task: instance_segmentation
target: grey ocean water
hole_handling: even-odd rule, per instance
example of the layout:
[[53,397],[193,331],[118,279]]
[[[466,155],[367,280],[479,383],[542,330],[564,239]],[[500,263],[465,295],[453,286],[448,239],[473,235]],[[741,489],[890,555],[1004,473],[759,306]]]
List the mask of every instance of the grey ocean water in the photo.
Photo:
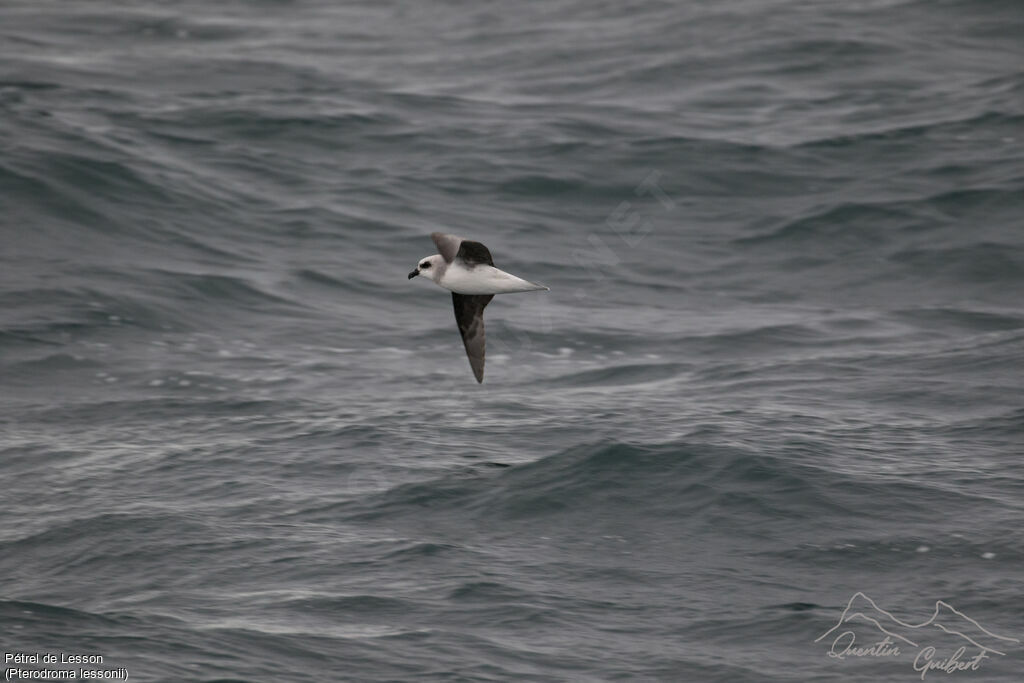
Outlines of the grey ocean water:
[[[995,0],[430,2],[7,0],[0,10],[0,644],[5,653],[99,655],[134,681],[918,681],[918,651],[988,653],[972,670],[924,672],[926,681],[1020,681],[1024,663],[1024,50],[1024,6]],[[501,268],[552,287],[550,292],[498,296],[487,310],[488,356],[485,384],[473,381],[446,292],[405,274],[432,249],[433,229],[482,240]],[[828,657],[836,624],[852,597],[854,609],[902,630],[901,655]],[[863,616],[846,625],[860,647],[883,637]],[[949,632],[917,626],[935,613]],[[40,662],[23,670],[70,670]]]

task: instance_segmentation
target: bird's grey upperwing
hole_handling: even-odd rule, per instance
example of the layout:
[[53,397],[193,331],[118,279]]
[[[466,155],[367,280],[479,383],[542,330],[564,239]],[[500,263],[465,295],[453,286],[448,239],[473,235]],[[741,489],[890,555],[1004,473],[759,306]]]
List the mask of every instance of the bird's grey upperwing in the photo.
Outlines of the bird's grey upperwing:
[[437,232],[432,232],[431,237],[446,263],[451,263],[455,258],[464,239],[454,235]]
[[471,266],[482,264],[494,266],[494,264],[490,253],[486,246],[479,242],[467,240],[462,240],[456,258],[462,260],[466,265]]
[[484,370],[485,350],[485,336],[483,316],[483,311],[494,295],[464,295],[453,292],[452,297],[456,319],[473,372],[478,383],[482,383]]
[[456,259],[461,260],[466,266],[471,267],[479,264],[494,265],[491,255],[486,246],[479,242],[464,239],[458,236],[437,232],[433,232],[430,236],[447,264]]

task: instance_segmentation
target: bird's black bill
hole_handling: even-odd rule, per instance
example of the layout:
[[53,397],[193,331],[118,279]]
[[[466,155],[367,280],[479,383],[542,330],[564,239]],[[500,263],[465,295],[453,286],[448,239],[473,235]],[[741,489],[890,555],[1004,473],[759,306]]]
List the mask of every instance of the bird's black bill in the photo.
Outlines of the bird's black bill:
[[415,277],[419,274],[419,270],[415,270],[411,272],[410,272],[407,279],[411,279]]

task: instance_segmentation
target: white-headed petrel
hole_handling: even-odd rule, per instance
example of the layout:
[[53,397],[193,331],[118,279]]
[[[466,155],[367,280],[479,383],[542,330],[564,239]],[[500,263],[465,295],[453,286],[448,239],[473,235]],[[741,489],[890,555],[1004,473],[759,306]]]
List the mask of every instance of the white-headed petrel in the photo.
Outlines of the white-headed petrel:
[[490,252],[483,244],[440,232],[430,234],[440,253],[420,259],[416,269],[409,273],[409,280],[420,275],[428,278],[438,285],[451,291],[457,324],[474,374],[479,384],[483,382],[485,343],[483,311],[495,294],[543,290],[548,290],[548,287],[524,280],[494,267]]

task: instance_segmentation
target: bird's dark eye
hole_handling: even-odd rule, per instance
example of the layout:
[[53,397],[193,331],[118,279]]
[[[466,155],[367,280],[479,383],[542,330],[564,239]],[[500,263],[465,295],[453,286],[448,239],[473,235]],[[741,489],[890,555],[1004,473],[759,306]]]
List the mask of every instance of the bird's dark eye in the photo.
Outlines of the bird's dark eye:
[[426,269],[430,268],[432,264],[429,262],[425,262],[419,265],[421,269]]

